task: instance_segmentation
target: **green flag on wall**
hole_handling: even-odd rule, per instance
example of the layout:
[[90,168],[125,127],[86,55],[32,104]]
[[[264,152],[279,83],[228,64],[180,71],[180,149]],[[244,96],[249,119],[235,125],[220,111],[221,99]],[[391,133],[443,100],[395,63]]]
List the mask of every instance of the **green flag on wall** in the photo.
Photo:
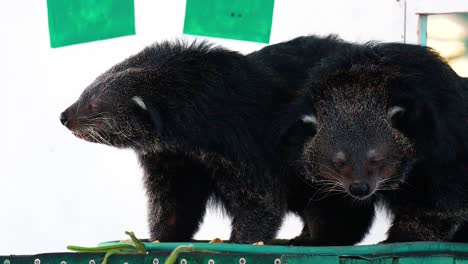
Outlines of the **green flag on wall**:
[[47,0],[49,31],[51,47],[58,47],[75,44],[135,34],[134,0]]
[[269,43],[273,14],[274,0],[187,0],[185,17],[184,30],[185,34],[199,35],[224,38],[253,41],[264,43]]

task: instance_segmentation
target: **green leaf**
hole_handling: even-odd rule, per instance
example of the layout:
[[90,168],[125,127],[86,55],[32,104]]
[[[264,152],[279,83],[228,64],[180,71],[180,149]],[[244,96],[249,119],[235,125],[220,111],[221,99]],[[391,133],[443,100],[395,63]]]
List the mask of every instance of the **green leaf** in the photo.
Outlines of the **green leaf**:
[[165,264],[174,264],[179,254],[185,252],[192,252],[193,250],[193,246],[191,245],[185,246],[187,245],[181,245],[183,246],[179,246],[173,250],[169,256],[164,263]]

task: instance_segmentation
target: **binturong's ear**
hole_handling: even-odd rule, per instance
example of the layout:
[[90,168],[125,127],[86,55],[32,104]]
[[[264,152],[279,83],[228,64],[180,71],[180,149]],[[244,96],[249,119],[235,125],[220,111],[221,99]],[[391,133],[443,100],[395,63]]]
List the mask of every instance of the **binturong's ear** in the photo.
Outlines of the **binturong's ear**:
[[393,128],[400,129],[403,125],[404,120],[404,116],[406,112],[405,108],[400,106],[393,106],[389,108],[387,112],[387,119]]
[[283,143],[290,145],[292,144],[299,145],[303,145],[307,139],[311,138],[317,133],[318,127],[318,122],[316,118],[313,114],[309,113],[300,116],[288,129],[283,137]]
[[158,132],[162,132],[163,128],[163,121],[161,112],[156,105],[154,101],[149,98],[145,97],[135,96],[131,98],[131,99],[137,111],[138,112],[151,123],[151,126]]
[[297,147],[302,148],[305,142],[316,134],[319,126],[319,122],[313,113],[312,104],[305,98],[301,98],[291,104],[284,110],[276,121],[275,127],[277,128],[275,133],[278,133],[277,138],[275,143],[279,148],[296,146]]

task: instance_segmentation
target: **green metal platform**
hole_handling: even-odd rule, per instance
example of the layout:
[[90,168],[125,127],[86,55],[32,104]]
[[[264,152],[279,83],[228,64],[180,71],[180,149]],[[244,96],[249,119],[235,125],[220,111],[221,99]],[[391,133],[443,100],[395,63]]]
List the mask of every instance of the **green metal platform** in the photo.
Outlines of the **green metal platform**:
[[[108,263],[131,264],[160,264],[164,263],[173,250],[182,245],[192,245],[192,252],[180,253],[174,263],[181,264],[218,264],[222,263],[237,264],[250,264],[254,263],[265,264],[293,264],[297,263],[328,264],[368,264],[372,263],[379,264],[410,264],[414,263],[433,264],[437,263],[468,264],[468,244],[462,243],[417,242],[364,246],[328,247],[304,247],[267,245],[269,246],[232,244],[226,243],[215,244],[195,242],[190,243],[144,243],[148,252],[135,254],[115,255],[110,256]],[[0,264],[44,264],[48,263],[65,264],[99,264],[103,259],[105,253],[52,253],[24,256],[0,256]],[[134,243],[106,242],[99,245],[109,246]]]

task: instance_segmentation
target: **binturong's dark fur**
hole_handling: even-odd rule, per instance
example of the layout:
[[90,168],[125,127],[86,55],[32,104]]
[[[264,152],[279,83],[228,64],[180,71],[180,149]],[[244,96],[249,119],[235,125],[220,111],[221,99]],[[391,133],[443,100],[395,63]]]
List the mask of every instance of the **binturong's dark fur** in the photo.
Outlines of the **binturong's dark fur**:
[[246,56],[204,43],[187,44],[166,42],[152,46],[118,64],[100,76],[86,89],[78,100],[61,114],[61,121],[78,137],[89,141],[135,150],[144,169],[149,208],[150,238],[165,241],[185,241],[191,239],[203,217],[207,202],[212,196],[232,218],[231,242],[248,243],[271,240],[278,230],[287,207],[297,213],[302,207],[303,200],[288,201],[286,187],[282,184],[276,168],[277,161],[273,156],[266,134],[271,122],[273,112],[282,104],[293,98],[295,90],[307,76],[307,69],[323,56],[333,51],[338,42],[335,37],[322,38],[312,36],[297,38],[288,42],[272,45]]
[[281,224],[286,205],[280,185],[269,170],[268,156],[264,142],[264,132],[277,99],[273,95],[276,78],[260,65],[240,54],[204,43],[163,42],[149,47],[118,64],[100,76],[86,89],[78,100],[61,114],[61,120],[77,137],[93,142],[101,143],[121,148],[132,148],[137,154],[144,172],[149,206],[150,238],[165,241],[186,241],[191,239],[204,215],[207,202],[211,196],[219,202],[233,219],[231,241],[241,243],[252,243],[258,241],[268,241],[274,237]]
[[[254,60],[263,65],[264,68],[269,68],[279,79],[280,83],[278,91],[281,95],[272,115],[274,125],[269,128],[266,139],[269,149],[274,149],[274,145],[288,146],[288,150],[293,146],[300,146],[300,142],[290,142],[287,140],[280,141],[278,135],[282,135],[284,130],[288,128],[284,124],[290,124],[290,115],[284,115],[284,113],[277,114],[278,110],[285,107],[289,108],[289,103],[294,99],[298,91],[309,76],[309,69],[316,66],[323,59],[351,45],[351,44],[341,40],[336,35],[322,36],[311,35],[298,37],[289,41],[267,46],[246,56],[250,59]],[[313,190],[294,172],[285,166],[283,157],[275,154],[275,159],[272,163],[272,169],[280,175],[282,184],[286,186],[286,193],[288,209],[289,210],[299,215],[305,223],[304,209],[307,205],[309,194]],[[308,230],[306,225],[302,232],[308,236]],[[302,126],[298,121],[298,126]],[[293,138],[287,138],[293,140]]]
[[282,136],[282,153],[287,156],[290,170],[296,172],[315,190],[309,194],[308,206],[304,213],[309,232],[294,240],[291,244],[312,245],[350,245],[359,242],[367,232],[374,217],[374,203],[379,202],[386,203],[396,216],[384,243],[411,241],[468,241],[465,231],[468,218],[468,162],[467,117],[462,79],[434,52],[424,47],[401,44],[379,44],[371,43],[364,45],[349,45],[314,68],[308,81],[295,102],[285,110],[277,125],[283,125],[282,129],[275,130]]

